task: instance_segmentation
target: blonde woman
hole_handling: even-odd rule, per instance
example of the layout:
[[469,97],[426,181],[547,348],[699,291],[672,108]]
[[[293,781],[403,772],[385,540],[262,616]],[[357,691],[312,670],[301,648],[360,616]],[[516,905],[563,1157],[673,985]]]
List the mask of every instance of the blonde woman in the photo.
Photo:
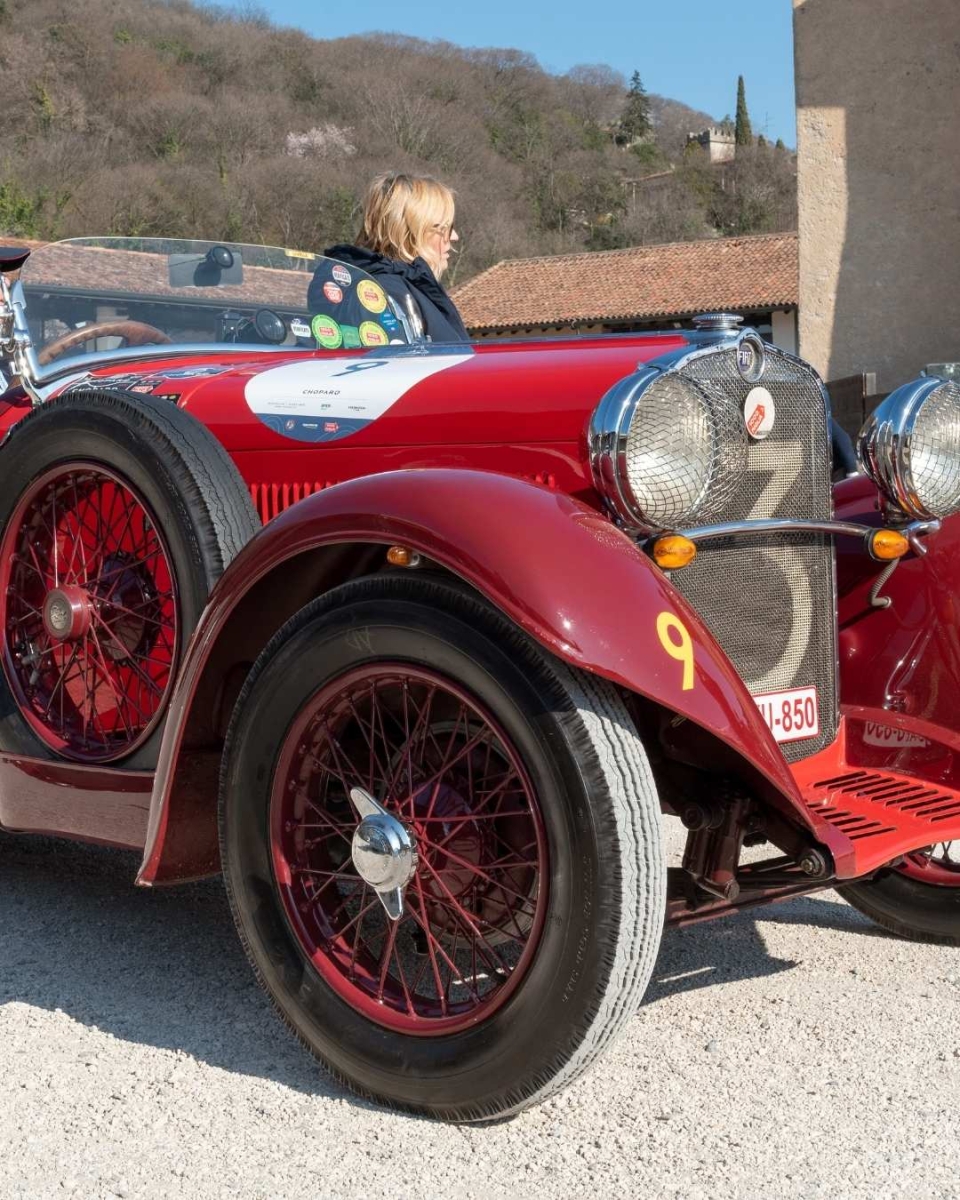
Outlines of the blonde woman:
[[[341,244],[327,248],[324,255],[373,275],[404,314],[411,315],[420,332],[435,342],[465,341],[469,338],[456,307],[440,282],[458,235],[454,227],[454,194],[449,188],[430,177],[391,173],[374,178],[365,196],[362,225],[355,245]],[[312,309],[324,309],[320,296],[322,284],[320,270],[312,281],[309,302]]]

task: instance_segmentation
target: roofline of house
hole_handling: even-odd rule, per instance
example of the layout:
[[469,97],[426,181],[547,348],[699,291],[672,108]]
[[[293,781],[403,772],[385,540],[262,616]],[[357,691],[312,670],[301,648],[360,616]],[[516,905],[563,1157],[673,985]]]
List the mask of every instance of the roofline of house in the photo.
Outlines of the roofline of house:
[[562,259],[567,262],[587,261],[594,263],[619,256],[634,256],[640,253],[666,252],[678,247],[688,248],[703,245],[732,245],[745,243],[752,244],[763,241],[786,240],[798,240],[798,231],[700,239],[667,243],[649,243],[631,247],[601,251],[581,251],[570,254],[543,255],[526,258],[509,258],[500,260],[453,290],[454,295],[462,295],[488,274],[504,266],[518,264],[528,266]]
[[[552,328],[585,324],[622,324],[663,320],[687,320],[706,312],[718,310],[717,306],[705,306],[694,309],[649,313],[605,314],[589,316],[571,316],[548,320],[492,324],[467,323],[467,331],[500,332],[548,327]],[[738,314],[745,314],[765,310],[780,312],[797,312],[799,302],[782,300],[770,301],[762,300],[748,305],[721,305],[723,311]]]

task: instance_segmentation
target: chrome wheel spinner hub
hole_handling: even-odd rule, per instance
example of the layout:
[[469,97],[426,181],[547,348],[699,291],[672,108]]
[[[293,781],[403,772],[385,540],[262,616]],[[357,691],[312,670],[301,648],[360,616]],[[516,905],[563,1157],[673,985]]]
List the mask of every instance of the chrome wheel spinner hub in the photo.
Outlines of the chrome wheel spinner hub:
[[416,870],[418,861],[415,842],[407,828],[362,788],[351,788],[350,799],[360,819],[352,839],[352,861],[359,876],[376,894],[389,918],[396,922],[402,917],[404,889]]

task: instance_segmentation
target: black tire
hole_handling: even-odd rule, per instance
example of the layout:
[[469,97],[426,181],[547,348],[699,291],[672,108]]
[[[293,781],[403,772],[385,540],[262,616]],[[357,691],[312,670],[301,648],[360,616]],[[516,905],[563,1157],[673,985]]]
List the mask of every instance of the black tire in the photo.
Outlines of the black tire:
[[[335,1076],[360,1093],[395,1108],[458,1121],[483,1121],[504,1117],[548,1097],[587,1069],[636,1010],[654,964],[663,928],[666,881],[658,797],[644,750],[618,692],[602,679],[569,669],[539,648],[487,604],[458,588],[412,576],[384,576],[348,583],[302,609],[269,643],[246,681],[231,721],[221,775],[220,812],[221,857],[233,916],[254,971],[286,1023]],[[307,960],[281,901],[271,862],[267,813],[282,742],[311,697],[347,672],[376,661],[430,666],[481,702],[506,732],[535,788],[550,850],[546,916],[536,953],[517,987],[501,1007],[468,1030],[435,1036],[415,1036],[379,1025],[348,1004]]]
[[960,887],[939,886],[922,882],[893,869],[885,869],[872,878],[844,885],[836,889],[845,900],[885,930],[900,937],[922,943],[960,946]]
[[[70,394],[36,407],[11,429],[0,447],[0,530],[4,529],[33,483],[52,469],[76,462],[96,464],[120,479],[145,506],[166,543],[179,597],[180,658],[199,618],[210,591],[230,561],[259,528],[257,516],[243,481],[223,447],[204,426],[169,401],[106,390]],[[4,671],[0,672],[0,749],[47,759],[61,757],[85,760],[85,755],[47,745],[26,720],[7,672],[6,607],[2,623]],[[100,761],[121,761],[132,769],[152,769],[156,764],[163,724],[162,711],[151,724],[151,733],[128,753],[104,751]]]

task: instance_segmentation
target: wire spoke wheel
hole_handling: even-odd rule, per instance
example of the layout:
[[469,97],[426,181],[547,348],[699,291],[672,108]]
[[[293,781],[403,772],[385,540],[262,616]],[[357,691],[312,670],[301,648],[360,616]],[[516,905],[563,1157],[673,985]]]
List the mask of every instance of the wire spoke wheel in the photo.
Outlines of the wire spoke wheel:
[[315,1055],[351,1087],[399,1108],[458,1120],[490,1120],[540,1101],[587,1069],[635,1011],[660,946],[666,896],[658,794],[630,715],[613,686],[552,659],[480,597],[446,580],[387,573],[349,581],[304,606],[268,643],[244,682],[227,732],[219,800],[220,855],[231,909],[257,977],[283,1017]]
[[960,945],[960,841],[946,841],[932,844],[907,854],[893,867],[879,871],[872,877],[843,885],[837,889],[846,900],[882,927],[893,933],[916,941],[955,946]]
[[[307,958],[337,993],[370,1019],[400,1032],[433,1035],[463,1030],[498,1011],[517,987],[536,952],[546,908],[547,845],[536,796],[518,755],[492,715],[460,686],[428,668],[378,661],[342,675],[317,692],[299,715],[282,750],[272,793],[270,826],[273,868],[288,920]],[[351,853],[359,818],[349,798],[352,788],[362,788],[402,825],[416,849],[416,866],[405,885],[400,920],[391,919],[373,886],[360,875]]]
[[954,841],[947,841],[934,844],[907,855],[897,869],[902,874],[920,882],[942,887],[960,888],[960,844]]
[[70,461],[43,474],[26,490],[7,524],[2,541],[4,669],[24,717],[41,740],[60,755],[82,762],[105,762],[130,753],[151,735],[165,708],[174,678],[180,643],[180,619],[176,577],[165,541],[147,504],[128,482],[101,465]]

